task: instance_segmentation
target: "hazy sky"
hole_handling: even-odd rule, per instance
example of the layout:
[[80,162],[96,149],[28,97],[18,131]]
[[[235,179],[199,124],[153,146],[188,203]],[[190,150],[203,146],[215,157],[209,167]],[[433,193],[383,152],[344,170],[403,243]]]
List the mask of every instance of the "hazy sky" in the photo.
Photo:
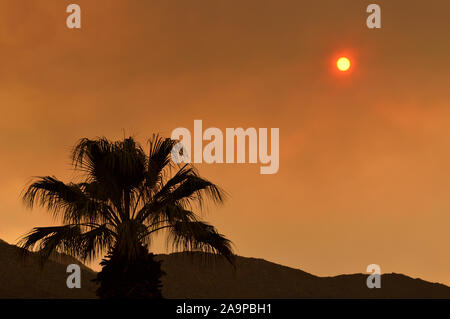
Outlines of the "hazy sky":
[[[20,193],[32,176],[53,175],[68,180],[73,176],[70,166],[70,149],[82,137],[105,136],[114,140],[130,133],[143,143],[155,132],[169,137],[172,130],[180,126],[192,129],[194,119],[202,119],[204,127],[280,127],[280,169],[277,175],[259,175],[259,164],[201,164],[200,173],[226,189],[231,197],[223,207],[212,210],[204,217],[234,241],[239,255],[258,257],[304,270],[319,275],[364,272],[368,264],[380,264],[382,272],[399,272],[450,285],[450,102],[450,41],[450,1],[397,1],[201,0],[120,1],[0,0],[0,147],[2,151],[0,170],[0,238],[12,243],[33,227],[50,225],[53,221],[44,210],[29,211],[21,204]],[[382,7],[382,30],[370,30],[365,26],[366,6],[376,2]],[[66,26],[66,5],[77,2],[82,8],[82,30],[69,30]],[[331,66],[340,53],[352,57],[353,71],[345,76],[338,75]]]

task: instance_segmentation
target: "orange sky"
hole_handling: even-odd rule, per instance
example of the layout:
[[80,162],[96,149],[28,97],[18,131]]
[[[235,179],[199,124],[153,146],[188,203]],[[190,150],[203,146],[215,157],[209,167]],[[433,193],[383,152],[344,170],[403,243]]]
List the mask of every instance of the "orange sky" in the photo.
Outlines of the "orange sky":
[[[227,189],[230,197],[225,206],[210,212],[206,218],[232,239],[240,255],[258,257],[321,275],[364,272],[368,264],[380,264],[382,272],[397,272],[450,284],[450,114],[449,1],[373,1],[225,0],[119,1],[3,0],[0,4],[0,145],[2,152],[0,171],[0,238],[12,243],[33,227],[53,223],[43,210],[29,211],[20,202],[20,192],[33,175],[55,175],[67,180],[71,178],[69,151],[78,138],[104,136],[114,139],[133,133],[142,143],[156,131],[168,136],[175,127],[193,128],[193,119],[202,119],[204,127],[280,127],[280,169],[277,175],[259,175],[259,164],[199,165],[201,174]],[[365,27],[366,5],[377,2],[382,8],[382,30],[370,30]],[[82,30],[67,30],[65,7],[71,3],[79,3],[82,9]],[[340,54],[351,55],[353,68],[350,76],[339,76],[331,67]]]

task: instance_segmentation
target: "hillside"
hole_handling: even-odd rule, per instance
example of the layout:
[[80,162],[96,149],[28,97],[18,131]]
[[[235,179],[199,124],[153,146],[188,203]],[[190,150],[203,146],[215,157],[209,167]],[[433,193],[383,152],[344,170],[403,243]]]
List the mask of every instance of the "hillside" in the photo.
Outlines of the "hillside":
[[237,257],[235,272],[223,258],[206,258],[198,253],[179,253],[168,255],[159,255],[163,261],[164,269],[167,274],[163,280],[165,297],[170,298],[450,298],[450,287],[440,284],[427,282],[420,279],[414,279],[401,274],[382,274],[380,289],[368,289],[366,285],[367,274],[342,275],[334,277],[318,277],[300,270],[291,268],[266,261],[262,259]]
[[[25,259],[20,255],[20,248],[0,240],[0,298],[95,298],[95,284],[90,280],[96,277],[96,273],[83,265],[72,257],[64,255],[60,255],[58,259],[48,261],[43,268],[40,265],[40,260],[38,256],[33,253]],[[67,265],[74,263],[81,265],[81,289],[71,289],[67,288],[66,283],[67,276],[69,275],[66,271]]]
[[[168,255],[158,255],[159,259],[163,260],[163,269],[167,274],[163,279],[163,293],[166,298],[450,298],[450,287],[440,284],[432,283],[398,274],[383,274],[381,289],[368,289],[365,284],[367,275],[363,274],[343,275],[332,277],[318,277],[300,270],[287,267],[256,258],[237,257],[235,271],[224,259],[198,253],[177,253]],[[0,240],[0,298],[95,298],[95,284],[91,281],[97,273],[82,265],[82,289],[70,289],[66,288],[66,265],[73,263],[82,264],[71,257],[63,256],[49,262],[41,269],[38,256],[34,254],[24,260],[20,257],[20,249]]]

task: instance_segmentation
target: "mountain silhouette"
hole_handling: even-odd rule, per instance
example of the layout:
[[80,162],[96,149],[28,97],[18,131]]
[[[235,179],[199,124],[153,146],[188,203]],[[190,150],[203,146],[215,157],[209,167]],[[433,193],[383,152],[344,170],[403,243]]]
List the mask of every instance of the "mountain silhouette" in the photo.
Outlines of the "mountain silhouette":
[[[235,270],[224,258],[202,253],[188,253],[158,254],[159,259],[163,261],[162,268],[167,274],[162,278],[164,298],[362,298],[450,298],[450,287],[437,283],[433,283],[399,274],[382,274],[380,289],[369,289],[366,285],[367,274],[340,275],[333,277],[319,277],[303,271],[255,258],[249,258],[237,256]],[[26,259],[21,258],[21,249],[0,240],[0,298],[96,298],[95,293],[96,285],[92,281],[97,274],[77,260],[67,255],[57,255],[41,269],[39,256],[33,253]],[[66,287],[67,265],[74,263],[80,265],[82,278],[81,289],[70,289]]]
[[[31,253],[25,258],[21,255],[22,249],[16,246],[8,244],[4,241],[0,240],[0,298],[61,298],[96,298],[95,292],[96,286],[91,280],[96,277],[96,273],[71,256],[60,254],[50,260],[41,268],[41,258],[35,253]],[[66,272],[68,264],[78,264],[81,269],[81,289],[69,289],[66,284],[67,277],[71,274]]]
[[163,269],[167,274],[163,279],[163,295],[168,298],[311,298],[450,298],[450,287],[442,284],[429,282],[394,273],[381,275],[381,288],[369,289],[366,284],[368,274],[361,274],[341,275],[333,277],[318,277],[303,271],[255,258],[237,257],[235,270],[229,265],[223,257],[209,257],[200,253],[177,253],[168,255],[158,255],[163,262]]

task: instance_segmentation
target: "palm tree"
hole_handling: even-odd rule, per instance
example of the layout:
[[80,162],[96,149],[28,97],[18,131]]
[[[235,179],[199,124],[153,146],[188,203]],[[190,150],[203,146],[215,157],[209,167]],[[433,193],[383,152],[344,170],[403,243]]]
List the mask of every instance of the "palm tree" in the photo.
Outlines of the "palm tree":
[[148,156],[139,144],[131,137],[115,142],[103,138],[93,139],[82,138],[72,151],[72,163],[76,171],[80,172],[81,182],[65,183],[52,176],[38,177],[25,189],[23,200],[31,208],[36,204],[46,208],[62,221],[61,226],[35,228],[21,239],[19,243],[26,251],[35,250],[46,260],[56,252],[66,253],[84,261],[94,259],[107,253],[101,264],[103,268],[96,278],[100,285],[96,295],[102,298],[161,298],[161,265],[148,250],[152,237],[157,233],[163,231],[174,249],[208,252],[225,256],[233,264],[233,253],[230,241],[210,225],[200,220],[194,209],[200,209],[208,199],[221,204],[225,196],[218,186],[199,176],[195,168],[191,164],[179,165],[171,161],[171,151],[177,141],[154,136],[149,141],[149,151]]

